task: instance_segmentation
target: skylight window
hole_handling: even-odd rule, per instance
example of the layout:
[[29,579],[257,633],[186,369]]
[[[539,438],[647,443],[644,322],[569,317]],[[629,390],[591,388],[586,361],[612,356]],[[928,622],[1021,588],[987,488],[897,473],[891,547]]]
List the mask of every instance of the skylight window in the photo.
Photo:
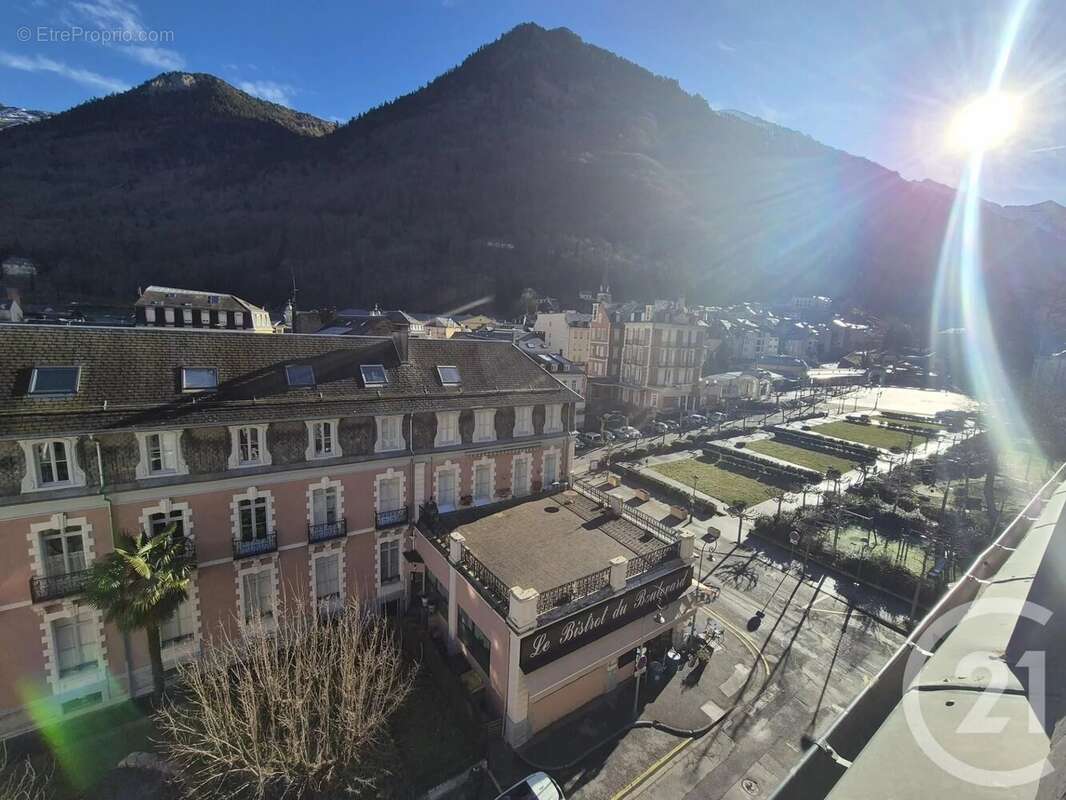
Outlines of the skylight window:
[[289,365],[285,366],[287,382],[290,387],[312,387],[316,385],[315,374],[312,366],[308,365]]
[[388,377],[384,367],[380,364],[369,364],[360,366],[361,373],[365,387],[383,386],[388,384]]
[[181,372],[182,380],[182,389],[185,391],[199,391],[215,389],[218,387],[218,372],[216,368],[204,367],[183,367]]
[[30,394],[45,395],[73,394],[78,391],[80,368],[75,366],[61,366],[57,367],[40,367],[34,368],[29,389]]
[[461,379],[458,367],[454,366],[438,366],[437,369],[441,383],[445,386],[457,386],[461,384]]
[[216,295],[208,295],[208,303],[212,305],[220,305],[220,296]]

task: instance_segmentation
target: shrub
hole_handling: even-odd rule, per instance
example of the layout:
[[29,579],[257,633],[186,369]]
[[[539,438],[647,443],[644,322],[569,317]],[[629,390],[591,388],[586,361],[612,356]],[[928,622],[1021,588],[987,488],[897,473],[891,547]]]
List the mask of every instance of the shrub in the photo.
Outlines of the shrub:
[[6,748],[0,743],[0,800],[48,800],[53,794],[50,788],[51,774],[38,772],[29,758],[25,758],[13,763],[8,762]]
[[409,694],[413,673],[404,663],[385,622],[352,604],[327,622],[313,608],[278,609],[276,629],[268,632],[259,621],[242,635],[223,629],[199,659],[178,668],[184,688],[181,700],[165,704],[158,713],[166,755],[178,765],[189,795],[228,798],[270,798],[341,794],[380,796],[383,767],[379,765],[381,750],[390,743],[387,722]]

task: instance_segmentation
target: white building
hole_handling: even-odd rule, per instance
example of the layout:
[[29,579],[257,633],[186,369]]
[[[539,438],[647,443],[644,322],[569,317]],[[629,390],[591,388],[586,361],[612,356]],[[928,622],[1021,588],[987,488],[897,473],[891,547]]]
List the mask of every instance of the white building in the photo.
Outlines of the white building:
[[538,313],[533,330],[542,333],[546,347],[554,353],[559,354],[583,368],[589,359],[591,315],[572,311],[564,311],[553,313]]

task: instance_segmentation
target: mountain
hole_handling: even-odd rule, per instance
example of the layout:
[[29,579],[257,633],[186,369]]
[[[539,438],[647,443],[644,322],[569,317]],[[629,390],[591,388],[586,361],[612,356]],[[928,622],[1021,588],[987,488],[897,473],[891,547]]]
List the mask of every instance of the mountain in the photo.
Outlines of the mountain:
[[[597,284],[606,266],[617,295],[634,298],[684,294],[692,302],[714,302],[815,293],[844,297],[883,313],[925,317],[952,198],[950,188],[904,179],[877,164],[825,146],[803,134],[739,113],[714,111],[702,98],[569,32],[525,23],[422,88],[339,126],[249,97],[213,76],[169,73],[125,93],[96,100],[37,123],[0,131],[0,180],[9,199],[0,215],[0,256],[14,251],[37,259],[52,290],[132,299],[137,286],[151,283],[208,287],[279,305],[296,277],[302,305],[398,305],[411,310],[445,310],[488,295],[500,311],[511,311],[524,286],[566,298]],[[1061,263],[1061,243],[1046,230],[985,204],[986,265],[1003,320],[1020,319],[1035,290]]]
[[1011,219],[1022,221],[1061,238],[1066,239],[1066,207],[1051,200],[1027,206],[1003,206],[1002,213]]
[[51,116],[49,112],[31,110],[0,104],[0,130],[18,125],[22,125],[35,122]]

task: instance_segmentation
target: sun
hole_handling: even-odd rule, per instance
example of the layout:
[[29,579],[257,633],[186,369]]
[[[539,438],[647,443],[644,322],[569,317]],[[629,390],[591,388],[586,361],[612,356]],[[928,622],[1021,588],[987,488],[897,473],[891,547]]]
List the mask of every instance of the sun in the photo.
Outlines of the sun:
[[1021,103],[1014,95],[998,92],[993,92],[978,97],[958,111],[953,119],[948,132],[948,140],[953,149],[969,154],[984,152],[1001,145],[1013,135],[1019,126],[1021,117]]

